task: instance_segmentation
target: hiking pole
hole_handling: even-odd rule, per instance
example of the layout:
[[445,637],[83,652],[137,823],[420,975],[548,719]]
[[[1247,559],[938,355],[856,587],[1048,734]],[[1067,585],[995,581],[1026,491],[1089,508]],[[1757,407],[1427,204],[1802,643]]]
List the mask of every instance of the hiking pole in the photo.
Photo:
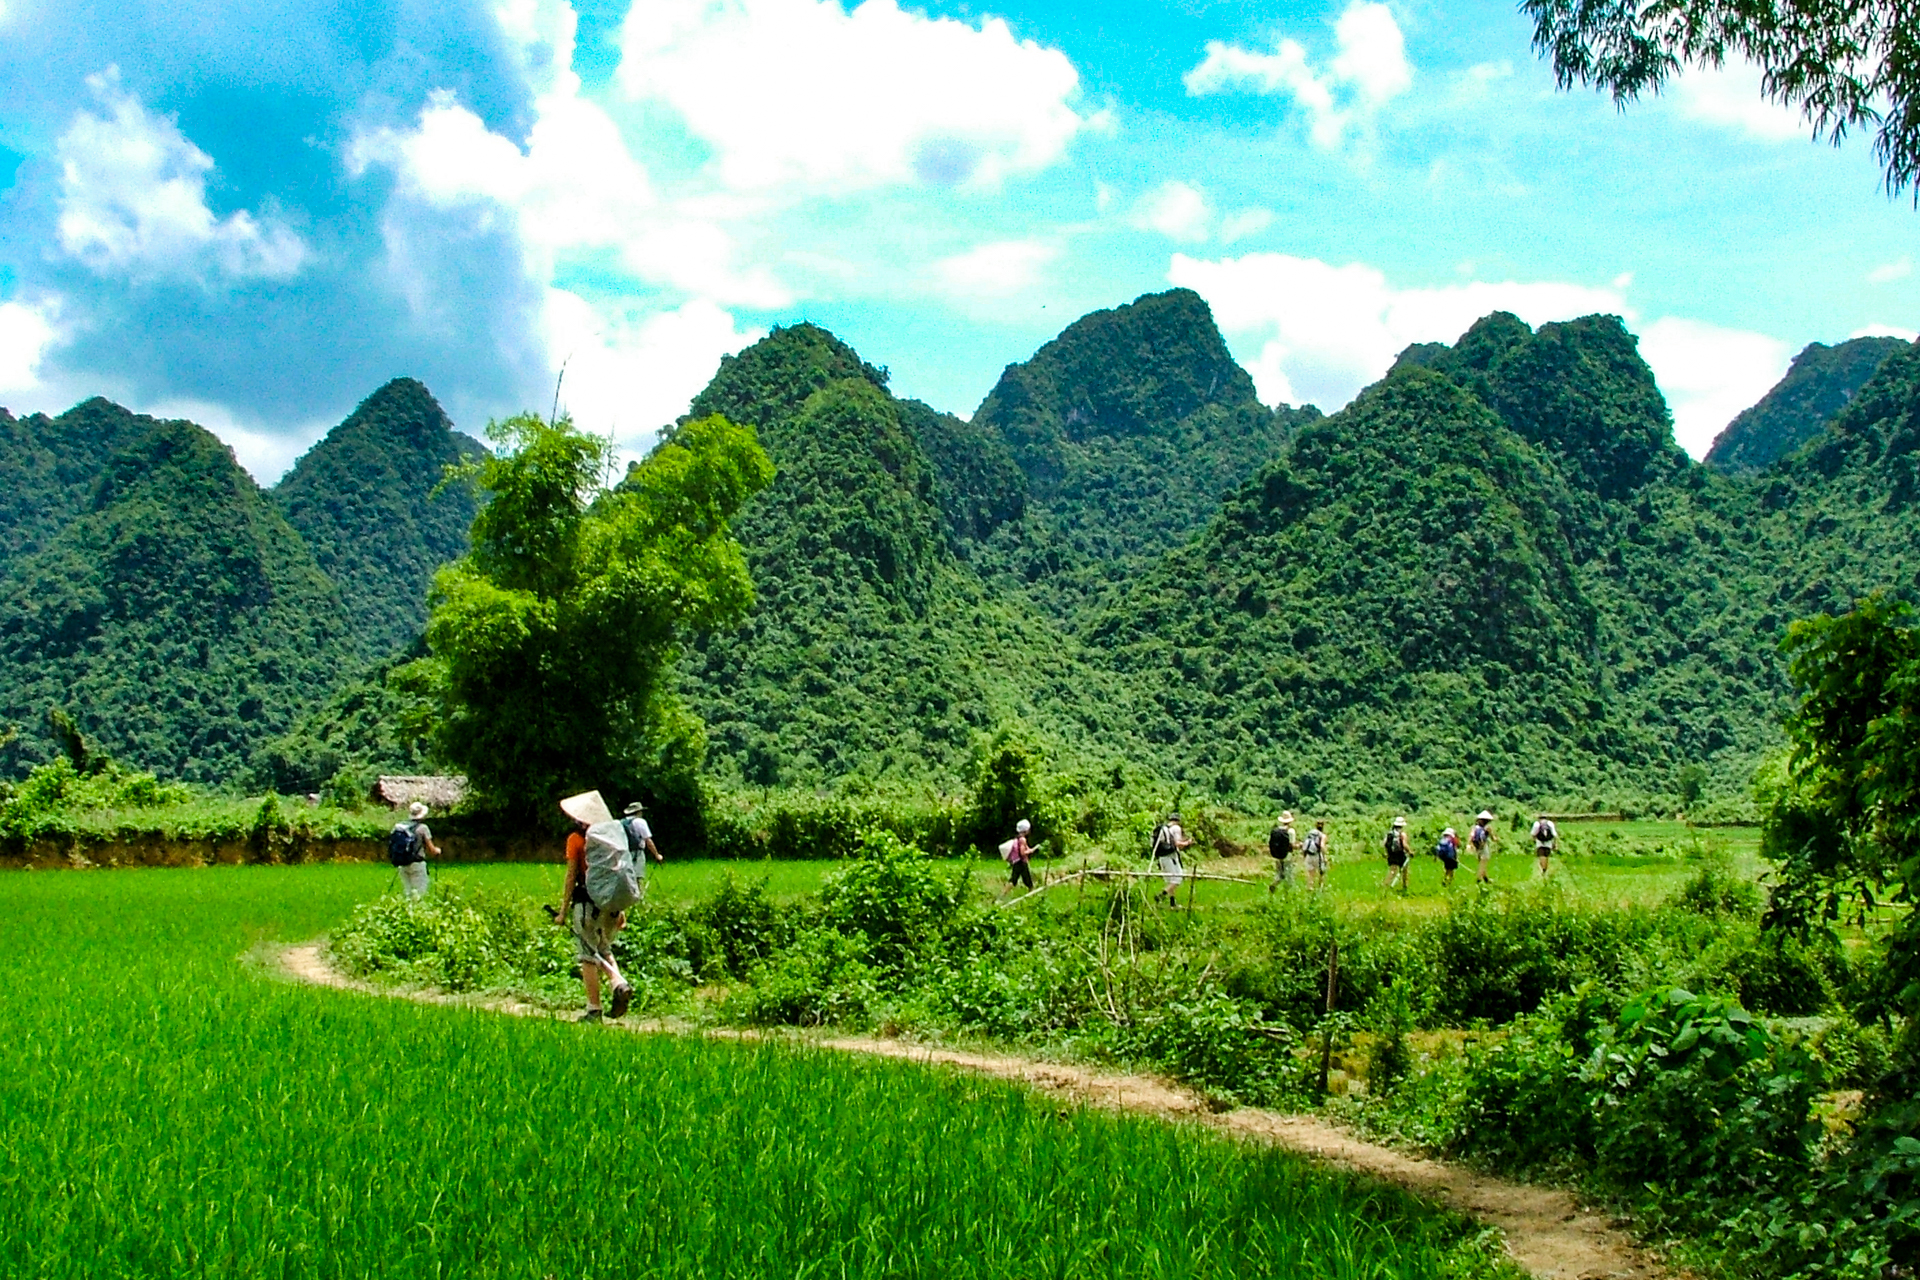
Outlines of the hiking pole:
[[1336,939],[1331,940],[1327,972],[1322,1054],[1319,1077],[1319,1091],[1323,1097],[1328,1091],[1331,1053],[1332,1017],[1336,996],[1338,943]]

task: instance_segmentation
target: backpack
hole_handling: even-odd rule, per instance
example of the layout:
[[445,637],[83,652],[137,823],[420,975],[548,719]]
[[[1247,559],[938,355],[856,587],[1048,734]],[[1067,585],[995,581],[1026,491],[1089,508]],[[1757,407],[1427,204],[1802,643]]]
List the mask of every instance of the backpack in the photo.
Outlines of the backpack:
[[1154,832],[1148,856],[1150,860],[1176,853],[1177,849],[1169,824],[1162,823]]
[[641,886],[633,864],[624,821],[611,821],[591,825],[586,832],[585,867],[585,885],[587,894],[597,909],[604,913],[624,911],[641,899]]
[[1317,828],[1307,834],[1303,848],[1304,853],[1311,857],[1324,853],[1325,839],[1324,832]]
[[1385,852],[1390,856],[1403,851],[1400,839],[1400,828],[1390,829],[1384,839],[1383,844]]
[[1490,838],[1490,830],[1486,826],[1477,824],[1469,834],[1469,843],[1477,850],[1484,848]]
[[1272,857],[1283,860],[1290,855],[1293,850],[1294,837],[1291,828],[1282,826],[1274,829],[1269,838],[1269,852]]
[[619,820],[627,836],[629,846],[640,874],[644,876],[646,869],[645,840],[635,830],[636,818],[626,817]]
[[1545,845],[1551,844],[1557,841],[1557,829],[1554,823],[1549,819],[1541,818],[1534,826],[1531,833],[1536,844]]
[[1443,836],[1437,843],[1433,851],[1435,856],[1445,860],[1456,857],[1458,853],[1458,843]]
[[1017,845],[1017,837],[999,844],[998,851],[1003,860],[1011,861]]
[[421,842],[417,822],[403,822],[396,825],[388,835],[387,852],[390,863],[396,867],[408,866],[423,860],[419,851]]

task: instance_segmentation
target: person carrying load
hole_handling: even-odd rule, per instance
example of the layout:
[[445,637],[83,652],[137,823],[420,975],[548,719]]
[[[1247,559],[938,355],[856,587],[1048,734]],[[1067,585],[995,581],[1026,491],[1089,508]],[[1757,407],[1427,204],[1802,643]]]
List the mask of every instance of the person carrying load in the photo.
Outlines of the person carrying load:
[[1268,887],[1269,893],[1273,893],[1288,877],[1288,860],[1294,850],[1295,844],[1292,810],[1282,811],[1278,821],[1269,836],[1269,852],[1275,863],[1274,876]]
[[[628,1010],[634,990],[621,974],[613,956],[613,941],[626,922],[625,910],[641,899],[641,883],[626,825],[614,819],[599,791],[590,791],[563,799],[559,806],[575,825],[566,842],[566,872],[563,890],[563,914],[555,914],[556,921],[564,919],[573,934],[588,1006],[580,1021],[597,1022],[607,1015],[618,1019]],[[602,1011],[601,982],[603,973],[613,983],[611,1009]]]
[[1468,837],[1468,844],[1478,860],[1478,870],[1477,883],[1485,884],[1490,883],[1489,871],[1494,841],[1492,826],[1495,816],[1489,811],[1484,809],[1477,815],[1475,824]]
[[1384,886],[1390,891],[1397,883],[1403,896],[1410,890],[1410,849],[1406,835],[1407,819],[1403,816],[1396,816],[1384,840],[1384,849],[1389,872]]
[[1194,843],[1183,831],[1180,814],[1176,811],[1169,814],[1168,818],[1156,828],[1150,845],[1149,858],[1161,873],[1164,883],[1163,890],[1156,893],[1155,901],[1164,901],[1168,907],[1177,907],[1177,892],[1183,881],[1184,870],[1179,852]]

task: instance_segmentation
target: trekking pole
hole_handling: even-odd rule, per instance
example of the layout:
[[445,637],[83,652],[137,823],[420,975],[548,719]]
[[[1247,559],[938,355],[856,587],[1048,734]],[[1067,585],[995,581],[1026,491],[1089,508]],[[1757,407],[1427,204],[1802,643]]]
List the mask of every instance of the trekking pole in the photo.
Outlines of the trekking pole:
[[1327,1093],[1329,1085],[1331,1052],[1332,1018],[1336,997],[1338,945],[1337,938],[1330,942],[1325,1003],[1325,1014],[1323,1024],[1323,1042],[1319,1078],[1319,1091],[1323,1096]]

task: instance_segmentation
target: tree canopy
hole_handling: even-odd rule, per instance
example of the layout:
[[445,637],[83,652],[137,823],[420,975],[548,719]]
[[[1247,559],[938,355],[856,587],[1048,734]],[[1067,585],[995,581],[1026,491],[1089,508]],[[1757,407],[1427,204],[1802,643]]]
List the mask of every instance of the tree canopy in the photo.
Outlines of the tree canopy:
[[1766,98],[1802,112],[1815,136],[1840,141],[1851,128],[1875,128],[1874,150],[1891,194],[1914,187],[1920,174],[1920,10],[1906,0],[1523,0],[1522,10],[1535,21],[1534,47],[1549,57],[1562,88],[1584,83],[1607,91],[1621,104],[1658,90],[1685,65],[1717,67],[1732,57],[1758,65]]
[[488,499],[474,520],[471,553],[442,569],[435,580],[425,665],[438,699],[434,737],[442,757],[464,770],[478,792],[509,812],[528,814],[568,792],[596,786],[619,795],[658,795],[673,779],[690,779],[701,763],[702,731],[669,694],[664,678],[687,631],[729,625],[743,616],[752,600],[751,580],[728,523],[749,497],[770,482],[773,468],[749,428],[715,415],[683,423],[615,488],[603,488],[609,445],[562,420],[520,415],[487,428],[499,451],[463,470]]

